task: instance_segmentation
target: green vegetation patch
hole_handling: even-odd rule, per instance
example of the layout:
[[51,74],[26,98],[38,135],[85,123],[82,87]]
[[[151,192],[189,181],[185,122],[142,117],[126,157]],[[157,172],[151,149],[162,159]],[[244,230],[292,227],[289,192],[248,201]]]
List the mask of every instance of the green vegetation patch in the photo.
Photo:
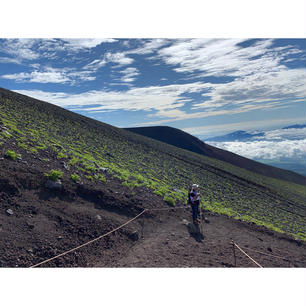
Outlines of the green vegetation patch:
[[15,151],[11,150],[7,150],[5,154],[3,155],[7,158],[12,160],[16,160],[21,158],[21,154],[17,154]]
[[175,201],[172,197],[166,196],[162,199],[166,202],[166,203],[172,206],[175,206]]
[[80,176],[76,174],[72,174],[70,177],[71,180],[75,182],[80,182],[81,180]]
[[49,172],[50,173],[44,173],[45,176],[49,179],[55,181],[61,178],[62,178],[63,174],[64,173],[60,170],[51,169]]
[[59,152],[57,156],[58,159],[63,159],[61,158],[67,159],[68,157],[65,153],[61,152]]

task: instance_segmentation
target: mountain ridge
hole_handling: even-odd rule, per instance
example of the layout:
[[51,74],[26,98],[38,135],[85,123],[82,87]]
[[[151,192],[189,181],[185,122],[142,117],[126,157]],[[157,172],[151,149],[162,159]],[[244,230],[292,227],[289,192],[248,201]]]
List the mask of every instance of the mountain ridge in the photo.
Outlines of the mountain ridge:
[[264,175],[285,180],[304,185],[306,181],[305,177],[291,171],[278,168],[260,163],[228,151],[217,148],[207,144],[194,136],[175,128],[161,126],[159,127],[150,127],[128,128],[126,130],[164,142],[205,156],[216,158],[242,168]]

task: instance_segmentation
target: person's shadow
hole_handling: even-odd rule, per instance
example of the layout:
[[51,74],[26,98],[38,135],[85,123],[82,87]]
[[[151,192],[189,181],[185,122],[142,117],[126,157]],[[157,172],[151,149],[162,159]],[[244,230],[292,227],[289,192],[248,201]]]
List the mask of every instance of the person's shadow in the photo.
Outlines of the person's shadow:
[[191,237],[193,237],[197,242],[202,243],[205,237],[201,231],[200,226],[198,224],[196,225],[192,223],[188,223],[187,227],[188,229],[188,231]]

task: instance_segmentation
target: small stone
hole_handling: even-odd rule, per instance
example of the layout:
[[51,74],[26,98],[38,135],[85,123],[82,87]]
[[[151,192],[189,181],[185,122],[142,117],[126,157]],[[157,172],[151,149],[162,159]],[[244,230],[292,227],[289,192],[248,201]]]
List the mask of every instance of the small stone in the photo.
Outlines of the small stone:
[[62,164],[65,169],[68,170],[70,169],[69,165],[67,165],[67,163],[63,161],[62,160]]
[[99,215],[98,215],[95,217],[99,220],[102,220],[102,217]]
[[7,209],[6,212],[8,215],[13,215],[14,214],[12,209]]
[[109,171],[108,168],[105,168],[101,167],[100,166],[99,171],[106,173]]
[[184,195],[184,192],[182,190],[175,188],[172,190],[174,191],[183,195]]
[[34,224],[31,223],[27,221],[26,223],[29,228],[32,229],[34,228]]

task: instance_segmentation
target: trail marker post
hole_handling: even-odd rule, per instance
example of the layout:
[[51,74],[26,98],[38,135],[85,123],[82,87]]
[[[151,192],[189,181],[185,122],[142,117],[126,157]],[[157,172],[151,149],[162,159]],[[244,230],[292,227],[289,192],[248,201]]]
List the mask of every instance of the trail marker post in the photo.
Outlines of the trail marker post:
[[233,251],[234,259],[234,265],[236,268],[236,261],[235,246],[233,241],[232,239],[231,243]]

